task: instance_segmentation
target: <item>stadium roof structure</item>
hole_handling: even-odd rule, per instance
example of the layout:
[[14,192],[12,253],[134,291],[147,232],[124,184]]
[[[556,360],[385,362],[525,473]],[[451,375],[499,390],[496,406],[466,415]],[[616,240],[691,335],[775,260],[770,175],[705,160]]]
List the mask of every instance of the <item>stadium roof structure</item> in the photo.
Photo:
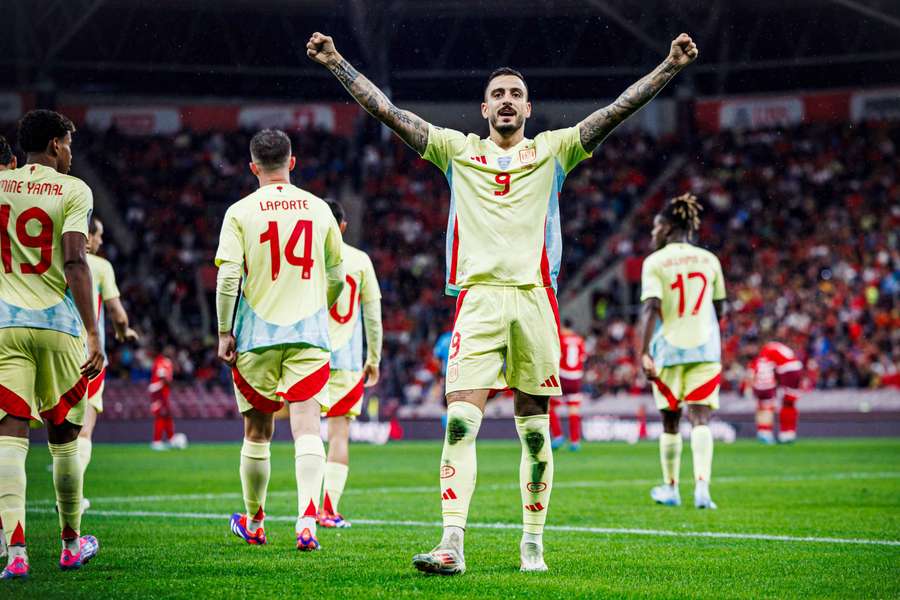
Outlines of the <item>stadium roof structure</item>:
[[669,41],[682,30],[691,33],[701,48],[701,59],[678,83],[689,94],[712,95],[900,83],[900,4],[893,0],[518,0],[303,0],[154,0],[14,0],[0,45],[0,63],[9,75],[3,80],[21,90],[175,95],[317,99],[344,98],[325,70],[307,60],[304,46],[312,30],[332,33],[342,54],[398,98],[412,100],[459,100],[480,93],[484,76],[496,66],[510,64],[524,71],[534,92],[542,97],[567,98],[610,97],[658,63],[667,51]]

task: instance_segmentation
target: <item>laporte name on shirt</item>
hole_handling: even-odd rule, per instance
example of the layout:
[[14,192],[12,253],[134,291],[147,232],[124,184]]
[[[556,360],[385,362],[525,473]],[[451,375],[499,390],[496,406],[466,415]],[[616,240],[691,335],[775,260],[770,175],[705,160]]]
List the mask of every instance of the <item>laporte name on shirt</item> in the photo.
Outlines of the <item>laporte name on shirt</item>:
[[309,210],[308,200],[303,199],[301,200],[279,200],[259,201],[260,211],[287,210]]

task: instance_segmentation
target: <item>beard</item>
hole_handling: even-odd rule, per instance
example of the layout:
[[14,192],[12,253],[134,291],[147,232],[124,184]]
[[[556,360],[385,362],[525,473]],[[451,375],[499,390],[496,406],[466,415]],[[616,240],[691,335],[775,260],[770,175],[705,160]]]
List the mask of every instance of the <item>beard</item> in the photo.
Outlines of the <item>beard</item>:
[[501,122],[501,115],[493,115],[490,121],[494,130],[503,135],[508,135],[517,131],[523,127],[525,119],[521,113],[517,113],[511,122]]

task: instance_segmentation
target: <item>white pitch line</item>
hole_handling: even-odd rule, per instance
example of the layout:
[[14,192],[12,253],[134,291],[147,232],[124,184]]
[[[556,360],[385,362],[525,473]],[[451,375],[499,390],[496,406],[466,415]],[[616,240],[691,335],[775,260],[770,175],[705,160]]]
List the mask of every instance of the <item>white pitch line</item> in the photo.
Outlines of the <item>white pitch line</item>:
[[[900,472],[864,472],[862,473],[836,473],[820,475],[795,475],[750,477],[746,476],[727,476],[714,478],[714,483],[719,484],[747,483],[756,481],[777,482],[809,481],[892,479],[900,478]],[[162,502],[188,500],[213,500],[242,498],[240,493],[223,492],[219,493],[176,494],[168,495],[89,497],[92,503],[153,502]],[[605,488],[629,485],[653,485],[659,483],[659,479],[626,479],[620,480],[569,481],[554,482],[554,488],[560,489],[569,488]],[[436,484],[427,486],[389,486],[370,488],[352,488],[345,490],[344,496],[381,494],[430,493],[436,491]],[[503,490],[518,490],[518,483],[478,485],[477,489],[494,491]],[[296,497],[296,491],[275,490],[268,493],[268,497]],[[56,504],[54,499],[40,499],[28,503],[36,506]]]
[[[802,543],[846,544],[900,547],[900,540],[880,540],[876,539],[778,535],[764,534],[702,531],[698,532],[691,532],[651,529],[591,527],[585,526],[547,525],[544,530],[563,532],[661,537],[679,537],[769,541]],[[229,515],[212,513],[97,510],[90,509],[90,516],[154,518],[201,519],[228,521]],[[365,525],[403,527],[417,527],[438,528],[443,525],[439,522],[400,520],[354,519],[355,523]],[[521,524],[498,523],[469,523],[467,527],[482,529],[517,530],[521,529]],[[265,517],[270,521],[283,522],[295,522],[295,517],[273,515]],[[40,509],[31,511],[46,514],[55,514],[53,510]]]

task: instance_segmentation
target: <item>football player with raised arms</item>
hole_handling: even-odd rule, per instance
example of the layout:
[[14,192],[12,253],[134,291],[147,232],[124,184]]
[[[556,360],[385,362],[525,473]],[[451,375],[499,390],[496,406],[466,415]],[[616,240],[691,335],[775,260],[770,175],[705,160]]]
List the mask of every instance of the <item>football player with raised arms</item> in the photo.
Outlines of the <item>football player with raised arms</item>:
[[264,510],[270,474],[270,444],[274,429],[274,414],[287,401],[295,449],[295,469],[298,491],[298,516],[295,526],[298,551],[319,550],[315,522],[325,466],[325,450],[320,434],[320,407],[330,408],[328,385],[330,368],[329,311],[344,287],[341,233],[327,203],[290,183],[290,171],[296,166],[289,137],[281,130],[262,130],[250,139],[251,171],[259,181],[260,189],[230,206],[225,215],[215,262],[219,268],[216,296],[219,338],[218,357],[232,368],[237,403],[244,418],[244,438],[240,458],[240,474],[246,513],[231,515],[231,531],[250,545],[265,544]]
[[25,166],[0,172],[0,514],[8,557],[0,579],[27,578],[29,570],[25,533],[26,462],[29,424],[46,423],[62,545],[59,567],[63,570],[79,569],[98,552],[98,542],[93,536],[80,536],[83,471],[79,460],[77,439],[83,421],[89,380],[100,373],[104,360],[94,309],[91,275],[85,255],[89,222],[94,204],[91,190],[83,181],[68,174],[72,161],[72,135],[76,128],[67,117],[49,110],[32,110],[20,119],[17,142],[27,156]]
[[[327,420],[328,451],[323,486],[323,495],[318,521],[324,527],[349,527],[350,523],[342,517],[338,509],[349,472],[349,430],[351,421],[360,415],[365,389],[374,386],[378,383],[383,334],[381,315],[381,293],[371,259],[365,252],[343,242],[342,251],[346,276],[344,289],[338,300],[330,309],[329,332],[332,345],[331,370],[328,386],[331,406],[322,410]],[[327,201],[343,235],[347,225],[344,208],[337,201]],[[363,336],[366,344],[366,357],[363,359]]]
[[476,479],[476,440],[488,396],[493,389],[515,389],[515,420],[521,443],[520,488],[524,527],[519,549],[522,571],[545,571],[542,537],[552,487],[553,467],[548,412],[549,398],[559,395],[560,332],[555,290],[562,249],[558,196],[566,174],[590,155],[615,127],[651,100],[679,71],[698,57],[697,47],[686,33],[672,41],[667,58],[655,69],[626,90],[616,101],[592,114],[573,127],[540,133],[532,139],[525,136],[525,124],[532,110],[524,75],[511,68],[496,69],[488,78],[480,108],[490,130],[487,138],[433,126],[413,113],[397,108],[379,89],[339,54],[331,37],[317,32],[310,37],[306,52],[312,60],[326,67],[369,113],[390,128],[413,149],[444,172],[452,191],[448,225],[446,293],[457,296],[457,309],[446,374],[448,423],[440,467],[440,488],[444,527],[442,539],[432,551],[414,556],[413,565],[423,572],[450,575],[465,572],[464,533]]
[[723,274],[719,260],[710,252],[695,245],[702,207],[693,195],[685,194],[669,201],[655,218],[652,231],[652,243],[657,250],[647,257],[642,266],[641,361],[642,369],[651,383],[654,397],[662,416],[664,430],[659,439],[663,484],[652,489],[651,498],[658,503],[675,507],[681,503],[678,485],[682,447],[682,440],[679,428],[683,405],[687,405],[689,419],[692,425],[691,438],[696,508],[716,509],[709,490],[713,453],[713,438],[709,425],[710,413],[718,408],[721,371],[721,340],[718,318],[722,316],[726,294]]

